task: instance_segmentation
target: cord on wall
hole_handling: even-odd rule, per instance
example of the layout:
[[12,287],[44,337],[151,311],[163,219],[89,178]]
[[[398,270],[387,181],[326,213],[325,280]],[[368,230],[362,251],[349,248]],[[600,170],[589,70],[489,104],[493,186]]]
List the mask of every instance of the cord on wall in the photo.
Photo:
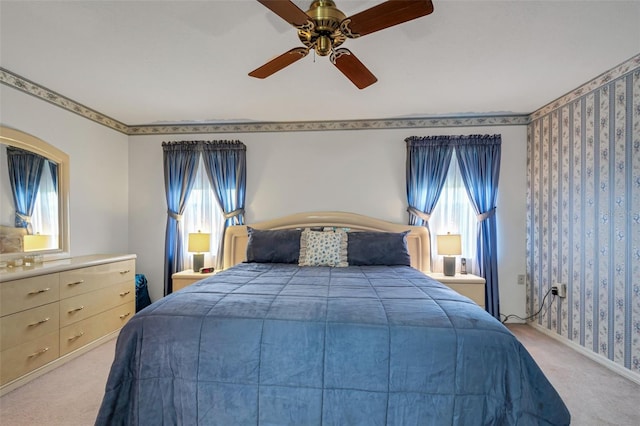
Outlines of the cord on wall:
[[[551,292],[553,296],[545,312],[546,313],[552,304],[556,297],[556,293],[552,293],[552,292],[553,288],[550,288],[544,296],[539,310],[535,313],[530,316],[523,318],[518,316],[514,314],[504,315],[504,318],[501,322],[504,324],[508,319],[512,318],[516,318],[525,321],[532,319],[535,319],[542,310],[546,299]],[[502,316],[504,314],[499,314]]]

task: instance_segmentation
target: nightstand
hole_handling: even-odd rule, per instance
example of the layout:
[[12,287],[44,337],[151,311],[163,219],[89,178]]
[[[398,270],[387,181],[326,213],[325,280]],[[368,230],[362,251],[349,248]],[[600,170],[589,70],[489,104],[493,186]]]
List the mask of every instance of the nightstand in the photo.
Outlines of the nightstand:
[[484,278],[471,274],[460,274],[458,273],[454,276],[446,276],[442,273],[427,273],[426,275],[444,284],[459,293],[469,298],[484,309],[485,305],[485,284],[486,282]]
[[174,273],[172,277],[173,292],[177,291],[181,289],[207,277],[213,276],[217,271],[210,273],[199,273],[189,269],[180,272]]

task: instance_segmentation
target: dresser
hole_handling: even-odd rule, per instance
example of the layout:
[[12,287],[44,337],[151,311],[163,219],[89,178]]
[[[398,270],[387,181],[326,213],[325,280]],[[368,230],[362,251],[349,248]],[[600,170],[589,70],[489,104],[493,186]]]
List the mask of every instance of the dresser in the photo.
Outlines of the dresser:
[[172,287],[173,293],[183,288],[207,277],[214,275],[216,272],[207,273],[203,273],[195,272],[189,269],[179,272],[172,274]]
[[427,273],[427,275],[444,284],[459,293],[469,298],[484,309],[485,305],[485,286],[486,280],[482,277],[471,274],[460,274],[458,273],[453,276],[446,276],[442,273],[435,273]]
[[30,267],[8,268],[0,271],[0,395],[5,393],[81,354],[111,338],[135,313],[135,255],[93,255],[53,261]]

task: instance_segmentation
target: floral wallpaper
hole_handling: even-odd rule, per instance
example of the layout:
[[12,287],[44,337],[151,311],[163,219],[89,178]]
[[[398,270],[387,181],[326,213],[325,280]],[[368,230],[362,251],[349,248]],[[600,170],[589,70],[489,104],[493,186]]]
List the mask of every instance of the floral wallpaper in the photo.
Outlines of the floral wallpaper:
[[[534,322],[636,373],[640,373],[640,55],[620,68],[600,77],[572,96],[534,113],[528,126],[527,185],[527,302],[528,316],[541,310]],[[545,297],[554,283],[567,284],[567,297],[553,300],[551,294]]]

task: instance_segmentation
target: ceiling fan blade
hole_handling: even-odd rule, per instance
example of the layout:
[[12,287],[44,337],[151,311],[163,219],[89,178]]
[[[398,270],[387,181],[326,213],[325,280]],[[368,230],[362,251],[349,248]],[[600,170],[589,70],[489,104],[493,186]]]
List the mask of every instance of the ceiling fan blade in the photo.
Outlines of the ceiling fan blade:
[[308,53],[308,48],[298,47],[290,50],[284,53],[249,73],[249,76],[263,79],[305,57]]
[[360,89],[363,89],[378,81],[377,79],[366,67],[361,61],[346,48],[341,48],[334,51],[331,55],[331,60],[334,65]]
[[427,15],[433,12],[434,8],[431,0],[390,0],[358,13],[344,20],[341,26],[342,31],[347,37],[354,38],[359,37]]
[[257,0],[262,4],[273,12],[292,25],[296,27],[301,27],[306,25],[311,22],[309,16],[290,0]]

